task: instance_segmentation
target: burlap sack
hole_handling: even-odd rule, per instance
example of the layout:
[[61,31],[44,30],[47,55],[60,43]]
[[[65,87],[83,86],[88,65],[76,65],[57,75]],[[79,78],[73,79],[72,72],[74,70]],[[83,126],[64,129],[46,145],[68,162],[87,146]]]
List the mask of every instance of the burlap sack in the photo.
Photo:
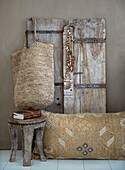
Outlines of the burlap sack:
[[15,53],[11,55],[13,69],[14,85],[15,83],[14,94],[14,102],[17,108],[21,109],[38,109],[43,108],[51,104],[52,104],[54,97],[54,71],[53,50],[53,45],[51,44],[47,44],[40,42],[37,41],[36,32],[36,20],[34,20],[34,43],[27,49],[25,46],[22,50]]
[[[80,159],[125,159],[125,112],[115,113],[101,113],[103,114],[95,113],[89,113],[67,114],[55,114],[44,111],[43,110],[43,114],[47,115],[47,122],[45,128],[43,139],[44,151],[47,158],[60,159],[75,159],[73,158]],[[37,144],[34,149],[34,152],[35,158],[38,158],[39,153],[38,151]]]

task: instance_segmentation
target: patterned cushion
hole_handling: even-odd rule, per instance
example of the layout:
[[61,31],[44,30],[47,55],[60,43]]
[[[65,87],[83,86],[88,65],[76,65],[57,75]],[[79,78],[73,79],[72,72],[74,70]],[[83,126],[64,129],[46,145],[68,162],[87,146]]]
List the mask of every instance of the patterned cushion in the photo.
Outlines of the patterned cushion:
[[[115,113],[88,113],[66,114],[56,114],[44,111],[42,111],[44,115],[48,116],[47,117],[47,121],[44,133],[43,141],[44,149],[45,154],[47,158],[62,159],[70,159],[74,158],[79,159],[125,159],[125,112]],[[35,145],[34,151],[34,155],[39,155],[38,149]]]

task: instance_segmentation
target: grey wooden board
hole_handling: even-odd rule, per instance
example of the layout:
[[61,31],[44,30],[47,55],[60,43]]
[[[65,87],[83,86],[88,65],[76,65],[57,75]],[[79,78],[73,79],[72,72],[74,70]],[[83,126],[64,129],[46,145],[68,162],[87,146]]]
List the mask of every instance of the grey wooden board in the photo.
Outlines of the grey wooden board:
[[[36,32],[37,30],[46,31],[58,31],[56,30],[60,31],[63,31],[64,26],[66,25],[66,21],[64,19],[60,18],[37,18],[36,21]],[[34,29],[32,22],[32,19],[28,19],[27,22],[27,30],[31,31],[35,30]]]
[[[106,84],[106,62],[105,47],[105,43],[85,43],[81,41],[77,42],[74,42],[73,47],[73,53],[75,57],[74,72],[79,74],[73,74],[73,83],[76,84]],[[96,112],[94,113],[102,112],[106,112],[106,89],[104,88],[85,88],[79,89],[75,88],[73,93],[70,95],[64,89],[64,112],[66,113],[87,112]],[[105,30],[105,20],[103,19],[71,19],[70,18],[69,23],[73,29],[73,37],[75,41],[75,39],[94,38],[105,39],[106,37]],[[66,58],[66,54],[64,53],[63,57]],[[67,104],[68,101],[73,101],[71,102]],[[64,36],[64,39],[66,39],[66,36]],[[65,69],[65,64],[64,66],[64,71]]]
[[70,25],[74,26],[75,30],[74,28],[75,32],[74,33],[74,38],[81,38],[79,37],[83,38],[83,34],[84,34],[84,38],[106,38],[106,32],[105,19],[99,19],[101,18],[97,19],[99,18],[95,19],[70,19],[69,22]]
[[[63,52],[63,33],[63,29],[66,24],[65,20],[64,19],[56,18],[58,19],[46,18],[36,18],[36,26],[37,36],[41,42],[46,43],[50,43],[54,45],[54,83],[59,85],[55,86],[55,93],[54,100],[53,104],[45,108],[45,110],[55,112],[63,113],[64,108],[63,103],[63,86],[58,84],[62,83],[61,84],[63,83],[63,56],[62,58]],[[33,31],[33,24],[31,19],[28,19],[27,22],[27,31],[29,31],[27,38],[28,48],[33,42],[33,33],[30,31]],[[40,31],[42,32],[39,32]]]

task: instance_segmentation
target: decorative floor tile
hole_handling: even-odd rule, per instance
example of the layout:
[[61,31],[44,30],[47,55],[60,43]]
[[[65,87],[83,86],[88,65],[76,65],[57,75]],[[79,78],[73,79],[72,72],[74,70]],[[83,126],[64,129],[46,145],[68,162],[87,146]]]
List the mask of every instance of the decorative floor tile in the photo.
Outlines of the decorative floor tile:
[[[12,163],[9,162],[10,154],[10,150],[0,150],[0,170],[23,170],[21,169],[30,170],[125,170],[125,160],[56,160],[50,159],[46,161],[48,162],[42,162],[39,160],[32,160],[31,163],[31,167],[23,167],[23,164],[22,151],[17,151],[16,162]],[[83,144],[84,146],[84,147],[82,146],[84,149],[88,149],[87,153],[88,152],[91,151],[92,148],[88,146]],[[85,146],[86,148],[84,148]]]
[[111,165],[112,170],[125,170],[125,160],[109,160],[109,164]]
[[39,160],[33,160],[33,164],[31,168],[31,170],[57,170],[57,166],[58,160],[54,160],[50,159],[45,162],[43,162]]
[[4,170],[3,169],[8,162],[10,154],[10,151],[6,150],[1,150],[0,153],[0,170]]
[[83,160],[59,160],[58,169],[59,170],[84,170],[83,164]]
[[[8,157],[8,161],[6,165],[3,170],[18,170],[25,169],[30,170],[31,167],[23,167],[23,162],[22,151],[20,150],[18,150],[16,154],[16,162],[9,162],[10,155],[11,151],[9,152]],[[31,163],[32,165],[32,160]]]
[[[4,169],[5,170],[23,170],[21,169],[29,170],[32,168],[30,167],[23,167],[23,158],[19,159],[17,159],[16,162],[8,162]],[[34,161],[31,161],[31,167],[33,162]]]
[[84,160],[84,162],[85,170],[111,170],[110,166],[107,160]]

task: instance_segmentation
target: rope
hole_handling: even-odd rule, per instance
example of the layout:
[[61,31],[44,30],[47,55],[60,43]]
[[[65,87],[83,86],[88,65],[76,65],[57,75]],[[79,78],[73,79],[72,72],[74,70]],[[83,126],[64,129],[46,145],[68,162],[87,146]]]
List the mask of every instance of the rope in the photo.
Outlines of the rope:
[[36,18],[34,17],[32,17],[32,19],[34,27],[34,42],[38,40],[36,32]]

